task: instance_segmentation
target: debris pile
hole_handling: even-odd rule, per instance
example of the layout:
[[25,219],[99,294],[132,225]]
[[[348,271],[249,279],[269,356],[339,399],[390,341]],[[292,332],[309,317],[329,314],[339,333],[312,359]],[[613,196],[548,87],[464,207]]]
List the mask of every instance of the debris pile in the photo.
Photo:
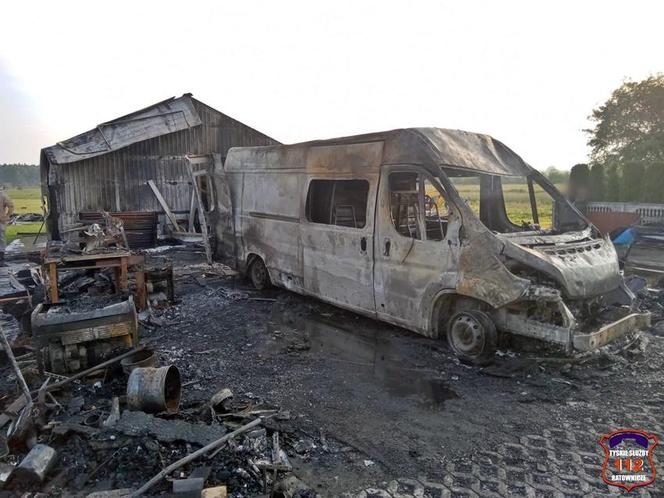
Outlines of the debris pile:
[[[155,495],[233,497],[264,495],[290,497],[317,496],[304,481],[324,466],[372,475],[384,466],[376,454],[331,436],[339,434],[304,417],[302,403],[323,399],[325,409],[343,422],[342,400],[324,398],[328,390],[343,387],[344,397],[370,400],[377,390],[372,384],[355,397],[357,386],[332,382],[319,388],[326,393],[282,410],[279,404],[305,390],[297,381],[285,395],[274,386],[298,356],[305,377],[321,369],[328,358],[360,373],[356,378],[371,378],[387,392],[408,398],[409,406],[442,406],[443,400],[459,397],[447,387],[447,380],[458,384],[468,372],[461,365],[451,366],[446,374],[418,362],[405,369],[401,355],[403,344],[391,350],[382,330],[373,337],[330,327],[335,318],[315,323],[299,312],[290,294],[258,294],[233,280],[235,273],[221,264],[181,264],[157,255],[136,262],[136,275],[130,285],[121,288],[116,270],[74,269],[66,264],[90,265],[89,260],[69,260],[65,251],[62,261],[64,271],[55,279],[61,301],[42,303],[49,282],[41,268],[19,268],[20,281],[32,296],[28,327],[10,315],[0,316],[4,353],[0,359],[2,412],[0,416],[0,490],[18,496],[24,492],[97,497]],[[594,352],[533,358],[499,350],[496,365],[471,371],[485,380],[510,379],[521,403],[562,403],[585,392],[584,384],[639,368],[647,359],[648,344],[661,339],[649,335],[664,335],[664,291],[635,276],[626,283],[640,298],[639,309],[653,313],[651,332],[631,333]],[[250,312],[265,308],[276,312],[270,323],[247,319]],[[427,352],[444,358],[446,350],[427,343]],[[144,284],[145,308],[138,310],[139,286]],[[97,254],[106,258],[112,250],[99,248]],[[252,364],[250,369],[238,368],[238,360]],[[419,449],[411,448],[408,453],[414,459]],[[395,413],[403,413],[403,405],[396,405]],[[261,388],[271,397],[261,398]]]
[[642,309],[647,310],[651,313],[652,333],[660,336],[664,336],[664,279],[656,287],[645,287],[639,291],[638,296],[640,300],[639,304]]
[[[294,474],[287,450],[297,439],[284,433],[278,421],[290,418],[277,407],[259,402],[251,393],[235,394],[230,386],[203,398],[194,369],[179,370],[171,360],[180,357],[171,350],[159,350],[157,339],[141,341],[141,322],[158,329],[176,312],[173,269],[169,259],[157,258],[144,269],[153,278],[145,278],[150,307],[139,315],[130,290],[118,293],[112,280],[99,271],[75,270],[62,274],[57,283],[63,300],[56,303],[35,302],[29,329],[25,329],[9,314],[1,324],[4,354],[0,366],[3,372],[0,423],[0,491],[18,495],[26,492],[60,496],[133,496],[166,494],[214,497],[272,494],[276,496],[314,495]],[[184,269],[177,277],[202,286],[233,274],[225,266],[206,266]],[[49,283],[37,279],[34,288]]]
[[3,489],[14,492],[37,491],[67,494],[85,490],[98,491],[124,490],[128,496],[138,496],[146,492],[200,492],[222,486],[232,496],[246,496],[271,492],[293,469],[279,433],[270,422],[269,417],[278,413],[278,408],[254,410],[252,401],[241,396],[237,399],[227,387],[209,399],[180,406],[181,386],[178,369],[171,365],[156,367],[135,365],[155,360],[155,354],[150,354],[141,361],[127,362],[120,368],[121,362],[147,350],[141,348],[132,350],[70,377],[46,374],[43,382],[38,374],[22,369],[14,357],[14,378],[22,386],[22,393],[7,407],[1,421],[3,427],[9,426],[1,475]]

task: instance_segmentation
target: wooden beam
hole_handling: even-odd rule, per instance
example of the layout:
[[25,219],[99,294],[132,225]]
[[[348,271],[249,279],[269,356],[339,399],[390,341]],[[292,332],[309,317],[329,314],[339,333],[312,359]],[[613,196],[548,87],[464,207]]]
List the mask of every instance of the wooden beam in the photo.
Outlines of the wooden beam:
[[195,193],[193,189],[192,189],[190,201],[190,208],[188,220],[188,229],[189,233],[194,231],[194,227],[196,207],[196,202]]
[[48,265],[49,282],[49,286],[50,302],[54,304],[58,302],[59,298],[58,291],[58,273],[57,264],[54,262],[50,262]]
[[193,170],[191,159],[187,156],[187,165],[192,183],[198,209],[200,226],[201,224],[202,239],[206,254],[208,264],[212,264],[212,253],[209,238],[208,228],[205,211],[201,198],[196,177],[196,175]]
[[176,231],[182,231],[178,224],[174,214],[173,214],[162,195],[158,188],[153,180],[148,180],[148,184],[151,188],[155,196],[160,204],[166,215]]

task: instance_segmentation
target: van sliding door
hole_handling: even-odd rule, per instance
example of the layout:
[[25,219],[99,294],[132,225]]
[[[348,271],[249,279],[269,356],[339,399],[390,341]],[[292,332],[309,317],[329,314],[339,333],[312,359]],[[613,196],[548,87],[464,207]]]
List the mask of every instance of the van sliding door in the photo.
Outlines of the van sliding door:
[[375,314],[373,269],[374,255],[374,213],[383,145],[382,141],[326,146],[313,146],[307,151],[306,176],[302,201],[301,230],[301,258],[305,292],[340,306],[371,316]]
[[320,178],[309,178],[305,209],[306,221],[301,223],[304,283],[307,292],[335,304],[364,313],[374,311],[373,280],[373,203],[368,199],[375,199],[375,183],[365,178],[340,179]]

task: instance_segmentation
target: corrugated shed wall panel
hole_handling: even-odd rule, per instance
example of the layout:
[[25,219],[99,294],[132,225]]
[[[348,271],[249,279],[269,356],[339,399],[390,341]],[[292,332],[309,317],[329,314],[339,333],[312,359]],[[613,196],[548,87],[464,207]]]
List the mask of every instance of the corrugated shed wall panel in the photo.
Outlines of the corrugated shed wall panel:
[[278,143],[264,135],[194,99],[194,105],[200,116],[202,125],[146,140],[107,154],[64,165],[50,165],[56,172],[60,230],[77,222],[80,211],[117,210],[115,188],[118,181],[120,205],[120,211],[163,211],[147,183],[149,179],[153,179],[173,211],[189,212],[191,189],[185,155],[219,153],[224,157],[229,148],[235,146],[269,145]]

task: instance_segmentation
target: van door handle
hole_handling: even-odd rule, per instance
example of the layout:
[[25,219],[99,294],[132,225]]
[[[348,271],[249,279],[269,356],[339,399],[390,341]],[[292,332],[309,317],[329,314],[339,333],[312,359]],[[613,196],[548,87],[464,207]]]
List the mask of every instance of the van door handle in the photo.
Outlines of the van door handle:
[[366,253],[367,247],[367,239],[366,237],[362,237],[360,241],[360,245],[361,253]]
[[389,238],[385,238],[384,241],[384,246],[383,255],[387,257],[389,257],[390,254],[391,242]]

